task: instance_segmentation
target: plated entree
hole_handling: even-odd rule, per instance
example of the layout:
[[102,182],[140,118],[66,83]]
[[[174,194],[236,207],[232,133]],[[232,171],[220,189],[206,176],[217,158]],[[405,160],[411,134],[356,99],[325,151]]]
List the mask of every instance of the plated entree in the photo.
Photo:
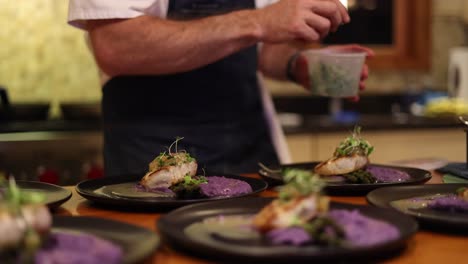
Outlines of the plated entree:
[[255,215],[247,214],[222,215],[206,218],[199,222],[192,223],[185,228],[185,234],[193,239],[206,241],[210,240],[225,241],[233,243],[272,246],[301,246],[352,248],[376,245],[397,239],[400,235],[399,229],[388,222],[366,216],[357,209],[350,210],[346,209],[329,209],[329,198],[321,193],[325,183],[320,176],[309,171],[291,169],[286,172],[285,179],[286,184],[280,188],[279,197],[264,207]]
[[385,183],[406,181],[410,179],[410,175],[406,172],[391,168],[387,168],[370,165],[369,155],[373,152],[374,148],[369,142],[361,137],[361,128],[356,126],[351,135],[343,140],[334,151],[332,157],[316,165],[314,171],[325,178],[328,182],[343,182],[359,184]]
[[468,214],[468,188],[463,187],[458,189],[457,189],[455,193],[438,193],[431,195],[420,196],[397,200],[390,203],[394,208],[404,211],[413,212],[440,212],[456,214]]
[[1,188],[0,195],[0,259],[6,263],[35,263],[39,264],[54,263],[65,263],[122,263],[123,252],[120,247],[111,242],[89,234],[65,231],[58,231],[52,230],[52,218],[48,209],[43,203],[44,199],[44,195],[40,193],[30,192],[22,192],[17,186],[12,177],[7,181],[1,178],[0,183]]
[[[137,185],[136,190],[141,193],[153,194],[164,197],[189,198],[218,197],[226,197],[237,196],[250,193],[252,192],[252,187],[247,182],[237,179],[230,178],[222,176],[211,176],[197,175],[198,165],[196,159],[184,150],[178,151],[177,142],[184,138],[177,138],[169,148],[167,152],[160,153],[149,165],[148,171]],[[175,152],[171,151],[174,145]]]

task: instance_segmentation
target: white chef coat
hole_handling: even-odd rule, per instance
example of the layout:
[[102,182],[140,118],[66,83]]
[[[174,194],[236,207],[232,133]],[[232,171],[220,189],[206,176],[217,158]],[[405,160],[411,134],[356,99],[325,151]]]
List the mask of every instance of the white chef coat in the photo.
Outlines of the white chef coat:
[[[68,21],[70,25],[84,29],[87,20],[102,19],[124,19],[137,17],[143,15],[148,15],[165,18],[168,10],[169,0],[69,0],[69,6]],[[269,92],[263,84],[262,77],[259,73],[260,90],[265,114],[269,124],[271,137],[279,159],[282,164],[291,163],[291,158],[284,134],[278,121],[271,96]],[[279,0],[255,0],[256,7],[261,8]],[[104,75],[103,79],[107,79]]]

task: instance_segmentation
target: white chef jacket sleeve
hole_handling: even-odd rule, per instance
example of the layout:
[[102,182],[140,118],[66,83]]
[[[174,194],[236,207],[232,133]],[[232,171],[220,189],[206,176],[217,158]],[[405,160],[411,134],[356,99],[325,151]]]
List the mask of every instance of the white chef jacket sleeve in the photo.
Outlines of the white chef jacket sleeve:
[[255,3],[257,8],[262,8],[266,6],[274,3],[280,0],[256,0]]
[[[68,23],[73,26],[84,29],[87,20],[102,19],[120,19],[131,18],[143,15],[145,13],[142,11],[148,8],[157,9],[162,5],[167,5],[167,0],[69,0]],[[164,12],[167,10],[160,10]]]

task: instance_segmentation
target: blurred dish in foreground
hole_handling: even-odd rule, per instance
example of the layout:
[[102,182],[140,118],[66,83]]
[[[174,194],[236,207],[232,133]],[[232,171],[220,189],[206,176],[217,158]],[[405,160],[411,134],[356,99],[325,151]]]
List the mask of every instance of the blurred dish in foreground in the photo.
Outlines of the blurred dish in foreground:
[[424,227],[436,229],[442,231],[454,231],[460,233],[468,233],[468,200],[467,196],[468,184],[429,184],[431,185],[395,187],[388,187],[375,190],[371,192],[367,195],[368,202],[376,206],[384,208],[393,208],[404,213],[415,217]]
[[[44,264],[48,263],[69,264],[87,263],[91,264],[108,263],[131,263],[142,260],[152,252],[157,245],[158,239],[150,231],[146,231],[146,236],[140,237],[143,229],[118,222],[93,218],[59,217],[53,219],[47,207],[43,203],[45,194],[36,192],[23,192],[11,177],[7,183],[4,179],[1,183],[3,187],[0,198],[0,232],[2,236],[0,240],[0,258],[7,263],[29,263]],[[135,254],[139,246],[145,249],[139,253]],[[127,232],[132,232],[132,237],[127,238]],[[131,248],[140,242],[137,248]],[[84,225],[78,225],[84,221]],[[125,243],[128,239],[133,240]],[[134,237],[140,235],[139,239]]]
[[329,198],[321,193],[322,189],[325,184],[318,175],[298,170],[290,170],[285,178],[287,184],[280,188],[279,198],[275,199],[254,197],[225,201],[210,202],[181,208],[161,217],[157,224],[163,238],[171,244],[195,254],[218,260],[278,263],[290,263],[308,261],[332,261],[369,260],[377,256],[382,257],[403,247],[407,239],[417,231],[417,223],[412,218],[391,210],[362,206],[333,203],[329,204]]

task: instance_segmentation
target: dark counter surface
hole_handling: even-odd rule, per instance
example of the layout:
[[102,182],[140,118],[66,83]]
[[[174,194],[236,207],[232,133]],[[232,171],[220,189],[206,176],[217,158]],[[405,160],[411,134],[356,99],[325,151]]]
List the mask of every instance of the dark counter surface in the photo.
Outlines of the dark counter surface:
[[422,129],[438,129],[457,128],[464,129],[465,127],[454,117],[440,117],[434,118],[403,115],[396,116],[388,115],[359,115],[359,117],[352,121],[346,122],[342,121],[338,121],[333,117],[325,115],[304,115],[297,118],[303,121],[299,124],[291,125],[282,125],[286,134],[299,134],[308,133],[331,132],[348,131],[352,130],[355,125],[359,125],[367,131],[386,130]]
[[31,132],[47,131],[54,132],[65,132],[96,131],[100,131],[102,127],[101,121],[97,120],[44,120],[42,121],[31,121],[27,122],[23,121],[13,121],[0,123],[0,133],[8,133]]
[[[396,116],[380,114],[376,115],[360,115],[355,121],[345,122],[336,120],[332,117],[327,115],[319,115],[287,114],[279,113],[280,119],[283,120],[283,127],[286,134],[316,133],[321,132],[331,132],[348,131],[353,128],[355,124],[359,125],[367,131],[378,130],[417,129],[465,128],[455,117],[433,118],[410,116]],[[36,132],[40,131],[59,132],[73,132],[102,131],[102,125],[100,121],[94,120],[90,121],[82,120],[78,121],[56,120],[43,120],[45,121],[21,122],[6,122],[0,124],[0,133]],[[291,117],[294,119],[294,124],[286,124]]]
[[[363,95],[358,103],[343,99],[340,103],[340,111],[347,114],[333,117],[330,113],[336,100],[324,97],[287,96],[273,98],[275,106],[286,134],[350,131],[356,123],[367,131],[376,130],[419,129],[465,128],[455,116],[431,118],[407,114],[409,100],[408,96],[399,94],[390,94],[388,95]],[[102,123],[98,116],[92,116],[95,118],[89,119],[65,120],[60,119],[54,120],[32,121],[27,122],[5,121],[0,121],[0,133],[33,132],[45,131],[56,132],[86,132],[102,130]]]

